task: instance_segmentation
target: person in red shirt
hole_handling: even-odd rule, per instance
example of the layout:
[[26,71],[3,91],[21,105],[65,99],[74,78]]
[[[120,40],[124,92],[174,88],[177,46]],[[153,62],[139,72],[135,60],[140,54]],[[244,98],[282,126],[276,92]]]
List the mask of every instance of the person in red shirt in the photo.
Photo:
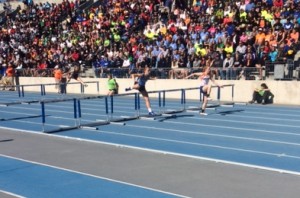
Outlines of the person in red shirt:
[[283,7],[283,0],[274,0],[273,2],[273,6],[279,8]]
[[74,50],[71,55],[71,58],[73,62],[77,62],[79,58],[79,52],[78,54],[77,50]]
[[38,75],[42,76],[46,76],[47,74],[47,68],[48,66],[46,60],[42,60],[38,66],[37,69],[37,74],[35,75],[39,76]]

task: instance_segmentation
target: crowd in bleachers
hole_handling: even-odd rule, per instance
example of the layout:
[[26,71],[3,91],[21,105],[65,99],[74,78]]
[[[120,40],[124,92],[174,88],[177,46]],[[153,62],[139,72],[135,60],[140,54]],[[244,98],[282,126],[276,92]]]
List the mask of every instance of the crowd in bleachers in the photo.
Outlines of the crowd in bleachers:
[[96,6],[92,6],[85,10],[79,10],[80,0],[72,1],[64,0],[60,3],[34,3],[28,4],[13,18],[9,18],[1,25],[0,34],[0,75],[5,75],[5,69],[10,65],[15,67],[18,75],[27,76],[52,76],[52,69],[57,65],[62,68],[69,66],[75,62],[94,69],[96,77],[105,77],[109,73],[118,76],[128,76],[133,72],[138,72],[141,67],[149,66],[155,70],[158,77],[183,78],[192,72],[197,71],[206,66],[212,67],[216,78],[223,79],[233,79],[248,78],[249,71],[256,71],[261,80],[263,76],[263,69],[272,70],[272,68],[266,68],[267,63],[297,59],[299,49],[300,0],[196,0],[192,1],[180,0],[102,0]]

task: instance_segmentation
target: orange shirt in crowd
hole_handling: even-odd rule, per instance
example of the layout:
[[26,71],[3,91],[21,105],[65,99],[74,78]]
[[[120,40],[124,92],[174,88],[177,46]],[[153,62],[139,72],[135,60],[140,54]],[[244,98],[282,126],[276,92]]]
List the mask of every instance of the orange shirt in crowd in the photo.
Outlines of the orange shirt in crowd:
[[54,78],[58,80],[61,80],[62,77],[62,73],[61,69],[55,69],[54,72]]
[[7,67],[9,68],[6,69],[6,76],[9,77],[13,77],[15,75],[15,71],[13,67],[11,65]]
[[294,31],[290,33],[290,34],[291,39],[294,39],[296,43],[297,41],[298,43],[299,37],[299,32]]
[[258,33],[255,38],[255,43],[258,45],[260,45],[264,42],[265,38],[265,33]]

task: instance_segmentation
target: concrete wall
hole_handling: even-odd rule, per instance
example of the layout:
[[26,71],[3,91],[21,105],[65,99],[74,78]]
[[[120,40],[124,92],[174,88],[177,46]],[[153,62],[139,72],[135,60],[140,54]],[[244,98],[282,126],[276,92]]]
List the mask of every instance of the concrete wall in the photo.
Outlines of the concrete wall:
[[[279,104],[296,105],[300,105],[300,81],[249,81],[241,80],[239,81],[216,81],[220,84],[225,85],[230,84],[234,84],[234,101],[239,102],[246,102],[251,100],[253,90],[257,87],[259,87],[262,82],[266,83],[274,94],[275,96],[274,103]],[[199,86],[199,80],[182,80],[158,79],[156,80],[151,80],[147,82],[147,90],[150,91],[159,90],[178,89],[195,87]],[[54,78],[46,78],[38,77],[34,78],[30,77],[20,77],[20,83],[24,85],[29,84],[41,84],[54,83]],[[84,81],[90,81],[99,82],[100,91],[99,94],[107,94],[107,79],[103,78],[83,78]],[[132,79],[117,79],[120,87],[119,92],[124,93],[124,89],[133,85]],[[231,87],[225,87],[221,89],[221,101],[231,101]],[[89,86],[85,88],[85,93],[90,94],[97,94],[97,88],[96,83],[88,83]],[[186,91],[186,99],[199,99],[199,91],[193,90],[195,91]],[[69,93],[80,93],[80,87],[77,83],[76,85],[70,84],[67,89]],[[174,92],[166,93],[166,97],[173,98],[181,98],[181,92]],[[40,92],[40,86],[26,87],[25,85],[25,95],[27,90],[36,91]],[[54,85],[50,86],[46,86],[46,92],[56,92]],[[217,99],[217,90],[213,89],[211,95],[212,99]],[[76,82],[74,79],[70,82]]]

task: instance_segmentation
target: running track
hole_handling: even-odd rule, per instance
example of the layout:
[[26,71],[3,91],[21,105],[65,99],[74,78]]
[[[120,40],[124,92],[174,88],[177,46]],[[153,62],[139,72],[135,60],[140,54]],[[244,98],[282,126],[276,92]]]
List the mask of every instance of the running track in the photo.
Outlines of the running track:
[[[109,125],[99,126],[98,130],[84,129],[79,129],[50,134],[54,136],[61,136],[88,142],[97,142],[142,150],[152,151],[197,159],[202,159],[286,173],[300,176],[300,107],[290,106],[269,105],[265,106],[259,105],[236,105],[232,108],[221,107],[216,110],[208,110],[210,116],[200,117],[197,112],[185,112],[169,118],[159,117],[155,120],[135,120],[126,122],[126,125]],[[66,184],[55,181],[56,177],[66,181],[72,179],[74,189],[65,191],[62,197],[69,197],[80,192],[76,191],[83,183],[87,185],[103,185],[107,191],[97,191],[89,193],[111,197],[115,197],[111,188],[126,192],[123,197],[132,197],[132,195],[147,197],[181,196],[174,194],[145,188],[110,180],[106,178],[98,178],[69,170],[62,170],[56,167],[50,167],[44,164],[36,164],[30,161],[24,161],[6,156],[1,156],[1,168],[0,189],[19,195],[31,197],[40,197],[39,191],[34,190],[29,184],[35,183],[38,177],[48,178],[37,183],[43,187],[48,183],[56,184],[55,189],[61,190]],[[7,121],[0,121],[1,129],[11,128],[20,130],[24,132],[41,134],[41,118],[24,118],[28,116],[33,116],[42,114],[40,104],[24,105],[0,106],[1,118],[6,119],[18,117],[23,119]],[[55,129],[59,125],[70,126],[74,124],[72,101],[68,102],[52,103],[46,104],[46,129]],[[106,120],[104,101],[100,100],[81,100],[82,117],[80,121],[84,123],[92,122],[97,119]],[[124,97],[115,99],[114,106],[114,117],[134,115],[134,103],[132,98]],[[180,103],[175,100],[167,100],[167,109],[180,109]],[[2,103],[13,97],[11,92],[1,97]],[[152,98],[153,111],[159,111],[156,99]],[[25,100],[38,99],[38,95],[33,94]],[[189,101],[189,105],[193,106],[197,105],[197,101]],[[141,113],[146,113],[142,100]],[[26,180],[15,182],[20,176]],[[47,94],[49,98],[58,96]],[[25,99],[14,98],[16,101]],[[50,193],[48,197],[54,197]],[[11,179],[7,180],[9,174]],[[28,178],[29,174],[33,178]]]

